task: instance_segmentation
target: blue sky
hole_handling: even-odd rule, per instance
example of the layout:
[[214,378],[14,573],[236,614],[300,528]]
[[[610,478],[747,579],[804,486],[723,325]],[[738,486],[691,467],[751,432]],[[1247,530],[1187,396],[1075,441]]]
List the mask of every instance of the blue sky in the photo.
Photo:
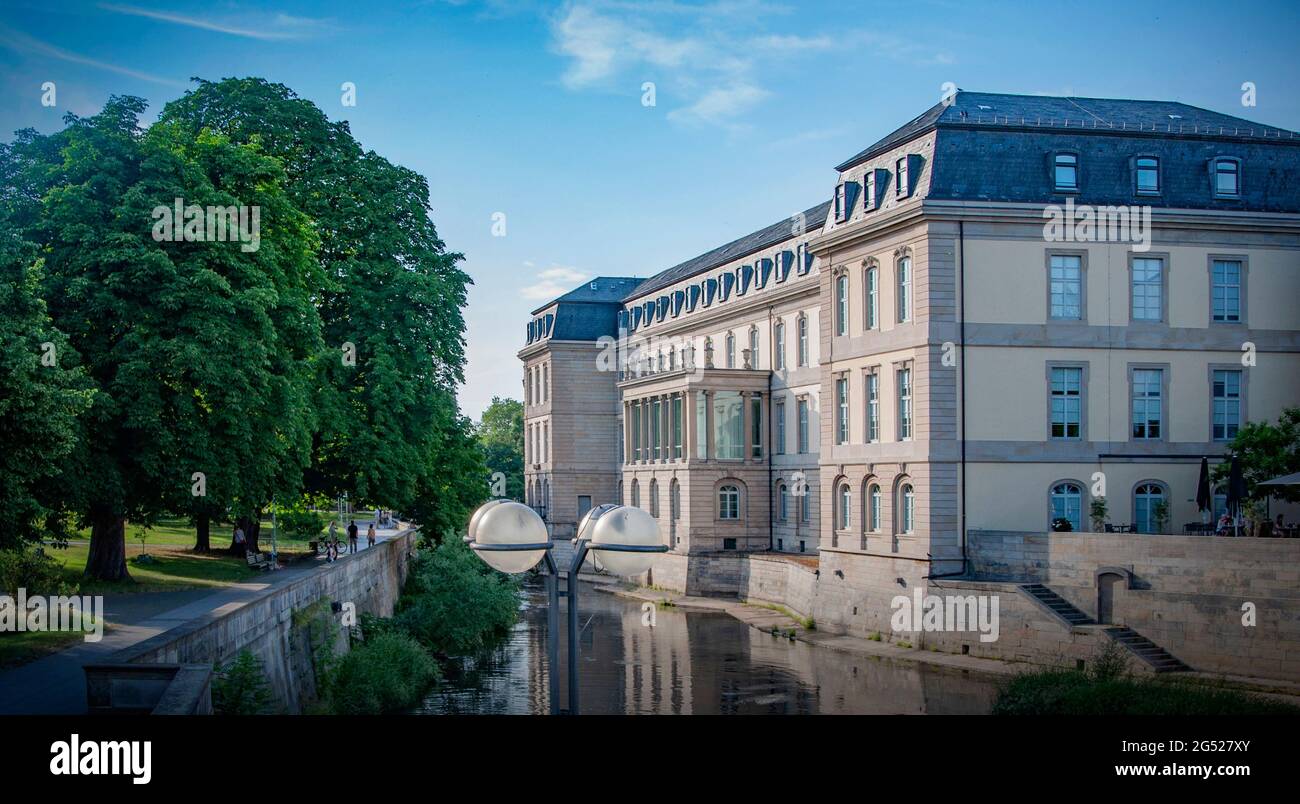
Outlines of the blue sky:
[[[936,103],[946,81],[968,90],[1179,100],[1283,128],[1300,129],[1300,5],[1293,2],[1053,3],[923,0],[907,3],[795,3],[778,0],[670,0],[545,3],[516,0],[432,2],[76,2],[0,0],[0,133],[7,141],[18,127],[57,130],[63,113],[92,114],[114,93],[150,99],[152,114],[185,89],[189,77],[261,76],[287,85],[335,118],[348,119],[361,144],[429,177],[435,223],[450,249],[464,253],[474,284],[467,309],[469,360],[461,407],[476,419],[493,395],[521,396],[521,371],[515,358],[530,310],[591,275],[647,276],[830,197],[836,164]],[[57,107],[41,106],[41,84],[57,84]],[[1243,109],[1241,85],[1257,85],[1257,107]],[[343,81],[357,85],[355,107],[341,105]],[[506,236],[492,236],[493,214],[505,213]],[[643,105],[643,83],[655,83],[655,105]]]

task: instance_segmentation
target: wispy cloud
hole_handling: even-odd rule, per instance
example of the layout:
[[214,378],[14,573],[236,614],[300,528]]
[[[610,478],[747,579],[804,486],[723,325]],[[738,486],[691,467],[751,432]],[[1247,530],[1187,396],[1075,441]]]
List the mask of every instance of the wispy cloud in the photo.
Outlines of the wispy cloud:
[[800,34],[774,33],[765,28],[769,17],[791,14],[791,8],[748,0],[725,0],[697,5],[668,0],[635,3],[612,0],[573,0],[551,18],[553,48],[568,60],[560,80],[571,90],[607,89],[626,85],[639,88],[644,79],[657,83],[657,100],[674,103],[668,119],[683,123],[702,123],[736,129],[744,127],[743,118],[773,94],[765,85],[774,67],[787,60],[823,53],[854,51],[917,66],[953,63],[951,55],[888,33],[858,30]]
[[146,18],[230,35],[267,41],[301,39],[312,37],[328,31],[330,27],[328,21],[294,16],[281,13],[266,15],[260,18],[237,21],[224,19],[187,16],[166,11],[142,8],[136,6],[101,3],[99,7],[109,12]]
[[56,59],[107,71],[156,84],[183,88],[188,85],[184,82],[167,78],[96,59],[52,45],[15,30],[0,26],[0,46],[19,52]]
[[[536,280],[533,284],[521,287],[520,293],[523,298],[530,300],[544,301],[552,299],[571,290],[579,283],[589,279],[591,275],[568,266],[557,266],[537,272]],[[524,264],[531,266],[531,261]]]

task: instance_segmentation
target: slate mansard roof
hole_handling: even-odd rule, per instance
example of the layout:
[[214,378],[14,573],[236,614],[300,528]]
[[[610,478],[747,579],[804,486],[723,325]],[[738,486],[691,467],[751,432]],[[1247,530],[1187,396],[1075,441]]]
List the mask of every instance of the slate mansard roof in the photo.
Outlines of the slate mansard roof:
[[841,163],[835,170],[844,171],[932,129],[971,128],[1034,131],[1122,134],[1140,137],[1167,138],[1171,136],[1229,138],[1240,138],[1264,142],[1287,141],[1300,145],[1300,134],[1179,102],[1006,94],[959,91],[946,103],[942,101],[872,145]]
[[[645,280],[622,300],[627,301],[669,286],[692,276],[709,270],[790,239],[792,235],[792,224],[796,217],[791,216],[659,273]],[[831,202],[826,201],[802,212],[805,231],[813,231],[822,227],[829,211]]]
[[[526,341],[529,345],[546,339],[585,341],[591,341],[617,332],[617,318],[623,297],[644,280],[632,277],[598,277],[588,281],[577,288],[535,309],[528,324]],[[543,312],[553,308],[552,312]]]

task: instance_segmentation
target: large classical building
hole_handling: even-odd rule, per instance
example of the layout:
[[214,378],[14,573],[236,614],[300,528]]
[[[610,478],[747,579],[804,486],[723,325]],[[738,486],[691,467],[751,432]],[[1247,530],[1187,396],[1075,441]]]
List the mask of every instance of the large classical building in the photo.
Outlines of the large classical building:
[[1180,103],[986,94],[960,91],[839,165],[831,199],[643,280],[603,276],[533,311],[524,348],[527,499],[562,538],[591,506],[616,501],[643,507],[658,519],[670,562],[731,552],[819,553],[820,574],[850,575],[857,588],[889,588],[965,570],[968,530],[1045,532],[1060,518],[1085,532],[1102,502],[1105,521],[1145,532],[1174,532],[1202,519],[1194,499],[1201,456],[1217,463],[1244,422],[1276,419],[1285,407],[1300,405],[1300,135]]

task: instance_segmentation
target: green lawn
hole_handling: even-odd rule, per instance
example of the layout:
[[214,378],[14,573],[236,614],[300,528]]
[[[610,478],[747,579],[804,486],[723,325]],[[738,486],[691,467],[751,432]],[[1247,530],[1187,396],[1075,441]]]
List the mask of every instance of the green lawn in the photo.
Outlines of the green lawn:
[[157,560],[149,564],[138,564],[131,560],[143,552],[138,544],[127,543],[128,569],[132,579],[121,581],[86,581],[82,579],[88,553],[88,546],[74,544],[65,549],[47,549],[48,553],[63,566],[69,580],[81,584],[80,594],[94,594],[166,591],[204,586],[218,587],[254,579],[263,573],[249,568],[243,558],[223,553],[202,554],[174,546],[149,546],[146,552]]
[[84,632],[53,632],[49,631],[31,632],[0,632],[0,670],[11,668],[59,651],[83,639]]
[[[164,518],[148,528],[136,523],[128,522],[126,526],[126,540],[128,545],[140,546],[143,535],[145,547],[168,545],[192,548],[195,543],[195,530],[186,517]],[[221,550],[230,546],[233,536],[233,524],[214,522],[210,526],[210,545],[215,550]],[[277,538],[277,549],[307,550],[309,539],[289,539],[281,532]],[[261,520],[259,546],[270,550],[272,523],[268,516]],[[89,541],[91,531],[87,528],[78,532],[78,538]]]

